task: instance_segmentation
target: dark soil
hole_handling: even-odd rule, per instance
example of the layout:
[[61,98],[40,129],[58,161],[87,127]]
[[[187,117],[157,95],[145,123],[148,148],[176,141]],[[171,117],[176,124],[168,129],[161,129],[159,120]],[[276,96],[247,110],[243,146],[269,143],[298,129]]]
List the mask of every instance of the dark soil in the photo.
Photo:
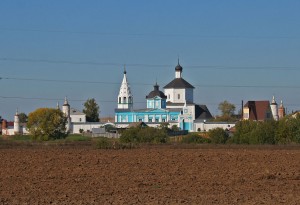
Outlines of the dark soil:
[[36,145],[34,146],[12,146],[0,149],[0,204],[149,204],[296,204],[300,204],[300,151],[299,147],[260,146],[256,147],[228,146],[197,146],[191,147],[169,146],[152,146],[129,150],[98,150],[91,146],[82,145],[72,146]]

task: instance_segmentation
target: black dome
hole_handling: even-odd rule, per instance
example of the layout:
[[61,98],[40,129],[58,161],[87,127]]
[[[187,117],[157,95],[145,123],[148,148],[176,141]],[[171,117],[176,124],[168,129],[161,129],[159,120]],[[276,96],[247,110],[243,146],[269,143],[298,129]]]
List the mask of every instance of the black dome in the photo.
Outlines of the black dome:
[[159,91],[159,87],[156,83],[156,85],[154,85],[154,90],[149,93],[146,97],[146,99],[153,98],[157,96],[162,98],[165,99],[168,97],[161,91]]
[[179,71],[182,72],[182,68],[183,69],[181,65],[178,63],[179,64],[175,67],[175,71]]

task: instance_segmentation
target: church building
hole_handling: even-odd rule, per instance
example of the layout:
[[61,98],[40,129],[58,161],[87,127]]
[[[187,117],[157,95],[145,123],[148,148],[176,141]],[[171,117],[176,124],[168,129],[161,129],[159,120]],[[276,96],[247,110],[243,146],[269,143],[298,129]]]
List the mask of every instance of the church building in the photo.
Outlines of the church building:
[[164,92],[159,90],[159,85],[156,83],[153,90],[146,96],[146,109],[133,110],[133,97],[126,75],[127,73],[125,69],[123,78],[118,97],[118,107],[115,111],[115,122],[117,127],[127,127],[130,123],[137,122],[143,122],[150,126],[156,127],[163,123],[167,122],[171,125],[169,126],[176,125],[182,130],[194,131],[196,129],[195,122],[204,121],[213,117],[205,105],[198,105],[193,103],[193,92],[194,88],[192,85],[182,78],[182,73],[183,69],[179,63],[175,68],[175,79],[173,80],[164,87]]

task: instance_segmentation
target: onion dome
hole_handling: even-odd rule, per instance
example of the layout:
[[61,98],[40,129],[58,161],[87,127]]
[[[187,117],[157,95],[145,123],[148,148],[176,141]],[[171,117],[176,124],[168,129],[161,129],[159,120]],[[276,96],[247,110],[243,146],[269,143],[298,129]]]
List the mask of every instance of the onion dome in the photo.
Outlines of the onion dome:
[[154,90],[149,93],[146,97],[146,99],[153,98],[157,96],[163,99],[166,99],[167,97],[163,92],[159,90],[159,85],[156,83],[154,86]]
[[175,68],[175,72],[176,71],[182,72],[182,68],[183,69],[181,65],[180,66],[179,61],[178,59],[178,64]]

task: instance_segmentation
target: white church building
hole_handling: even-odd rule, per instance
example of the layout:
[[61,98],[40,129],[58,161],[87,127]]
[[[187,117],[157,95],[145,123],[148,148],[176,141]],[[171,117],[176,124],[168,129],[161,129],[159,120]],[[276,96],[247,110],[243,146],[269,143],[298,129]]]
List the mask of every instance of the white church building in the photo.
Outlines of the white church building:
[[118,106],[115,110],[115,123],[118,128],[127,127],[130,123],[137,122],[143,122],[150,126],[156,127],[163,123],[168,123],[171,125],[169,126],[176,125],[182,130],[195,131],[199,130],[198,128],[203,128],[203,123],[212,118],[212,116],[206,105],[202,105],[194,103],[194,86],[187,82],[182,76],[183,69],[178,60],[178,64],[175,68],[175,78],[164,87],[164,92],[160,91],[157,82],[154,86],[154,90],[149,93],[146,97],[146,109],[133,109],[133,96],[127,78],[127,73],[125,70],[118,97]]

